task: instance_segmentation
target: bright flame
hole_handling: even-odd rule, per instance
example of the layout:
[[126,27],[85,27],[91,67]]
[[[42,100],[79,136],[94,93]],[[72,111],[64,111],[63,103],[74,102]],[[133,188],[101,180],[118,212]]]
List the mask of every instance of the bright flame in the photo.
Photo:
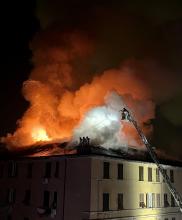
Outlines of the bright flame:
[[45,129],[40,127],[37,127],[32,129],[32,135],[31,133],[32,138],[35,142],[42,141],[49,141],[52,139],[50,138],[49,138]]

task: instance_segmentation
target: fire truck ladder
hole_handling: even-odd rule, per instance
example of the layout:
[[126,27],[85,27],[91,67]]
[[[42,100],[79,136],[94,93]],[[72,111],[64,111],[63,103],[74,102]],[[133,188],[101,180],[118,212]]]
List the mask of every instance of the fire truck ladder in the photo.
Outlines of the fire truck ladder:
[[182,198],[180,194],[177,191],[171,182],[169,177],[165,171],[166,171],[161,164],[160,164],[156,154],[152,147],[145,136],[135,120],[134,119],[130,113],[126,108],[123,108],[121,111],[121,120],[127,120],[133,124],[142,140],[142,141],[145,145],[150,155],[154,162],[157,166],[162,176],[166,183],[169,190],[173,196],[176,202],[179,207],[181,212],[182,212]]

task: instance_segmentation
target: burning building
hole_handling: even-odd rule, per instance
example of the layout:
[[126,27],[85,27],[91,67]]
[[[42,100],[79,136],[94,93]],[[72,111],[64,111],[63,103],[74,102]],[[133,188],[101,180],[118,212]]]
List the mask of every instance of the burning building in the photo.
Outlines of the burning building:
[[[44,146],[44,150],[40,147],[28,151],[24,151],[23,156],[19,153],[6,155],[0,162],[0,187],[1,191],[0,204],[0,220],[36,220],[40,219],[47,220],[52,219],[59,220],[108,219],[113,220],[118,219],[133,220],[146,219],[177,220],[182,219],[181,215],[172,195],[167,188],[165,183],[156,165],[151,160],[147,152],[131,148],[127,151],[119,150],[108,150],[102,147],[86,146],[78,146],[71,150],[65,149],[65,145],[57,144],[57,154],[59,149],[59,155],[45,156],[47,151],[51,152],[52,148],[51,144]],[[182,162],[166,159],[160,157],[160,161],[163,165],[172,182],[180,193],[182,193],[181,185],[182,177]],[[25,152],[30,155],[25,157]]]

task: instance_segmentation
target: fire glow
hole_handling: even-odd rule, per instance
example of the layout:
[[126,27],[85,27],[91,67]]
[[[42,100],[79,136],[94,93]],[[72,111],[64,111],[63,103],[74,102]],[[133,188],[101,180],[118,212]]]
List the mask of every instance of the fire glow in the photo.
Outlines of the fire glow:
[[50,139],[47,134],[45,129],[40,127],[35,127],[37,128],[33,128],[31,133],[32,139],[32,140],[36,142],[43,141],[51,141],[51,137]]
[[[18,122],[18,127],[14,134],[9,134],[0,140],[7,144],[9,148],[13,148],[29,146],[41,141],[49,142],[50,141],[68,139],[72,142],[78,141],[81,136],[89,136],[92,142],[101,145],[105,147],[127,145],[135,145],[139,144],[136,132],[129,123],[121,122],[119,110],[127,105],[133,112],[136,118],[141,125],[154,117],[154,111],[155,105],[151,100],[151,96],[150,92],[143,82],[137,78],[131,69],[125,66],[104,71],[103,73],[97,74],[88,82],[83,83],[74,89],[79,74],[74,72],[72,62],[79,57],[86,57],[90,50],[90,44],[81,37],[73,36],[66,39],[65,45],[70,45],[66,49],[61,46],[56,48],[48,47],[45,54],[45,48],[41,46],[34,50],[34,57],[35,67],[32,72],[29,79],[23,85],[23,94],[26,100],[31,104],[23,116]],[[144,130],[151,132],[151,126],[148,130]]]

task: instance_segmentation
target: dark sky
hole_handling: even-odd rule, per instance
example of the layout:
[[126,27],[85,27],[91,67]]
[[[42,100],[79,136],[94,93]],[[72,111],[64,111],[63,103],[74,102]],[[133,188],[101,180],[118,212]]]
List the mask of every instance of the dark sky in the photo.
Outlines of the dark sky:
[[0,116],[0,136],[4,135],[8,132],[13,132],[16,127],[16,123],[28,106],[21,94],[22,83],[28,78],[32,68],[32,52],[29,45],[33,41],[35,37],[46,31],[49,32],[56,29],[62,32],[69,30],[79,30],[83,31],[94,40],[96,47],[95,52],[90,62],[90,71],[98,72],[108,68],[116,67],[123,62],[129,62],[136,72],[152,90],[153,98],[156,103],[156,117],[153,122],[154,126],[154,133],[152,139],[152,143],[170,153],[178,155],[182,158],[182,153],[181,149],[182,145],[182,73],[182,64],[181,60],[182,54],[182,2],[175,0],[171,1],[167,0],[139,1],[130,0],[110,1],[80,1],[43,0],[19,1],[9,1],[1,8],[6,12],[2,20],[1,34],[3,38],[1,42],[3,50],[0,52],[4,59],[1,59],[0,90],[1,109]]

